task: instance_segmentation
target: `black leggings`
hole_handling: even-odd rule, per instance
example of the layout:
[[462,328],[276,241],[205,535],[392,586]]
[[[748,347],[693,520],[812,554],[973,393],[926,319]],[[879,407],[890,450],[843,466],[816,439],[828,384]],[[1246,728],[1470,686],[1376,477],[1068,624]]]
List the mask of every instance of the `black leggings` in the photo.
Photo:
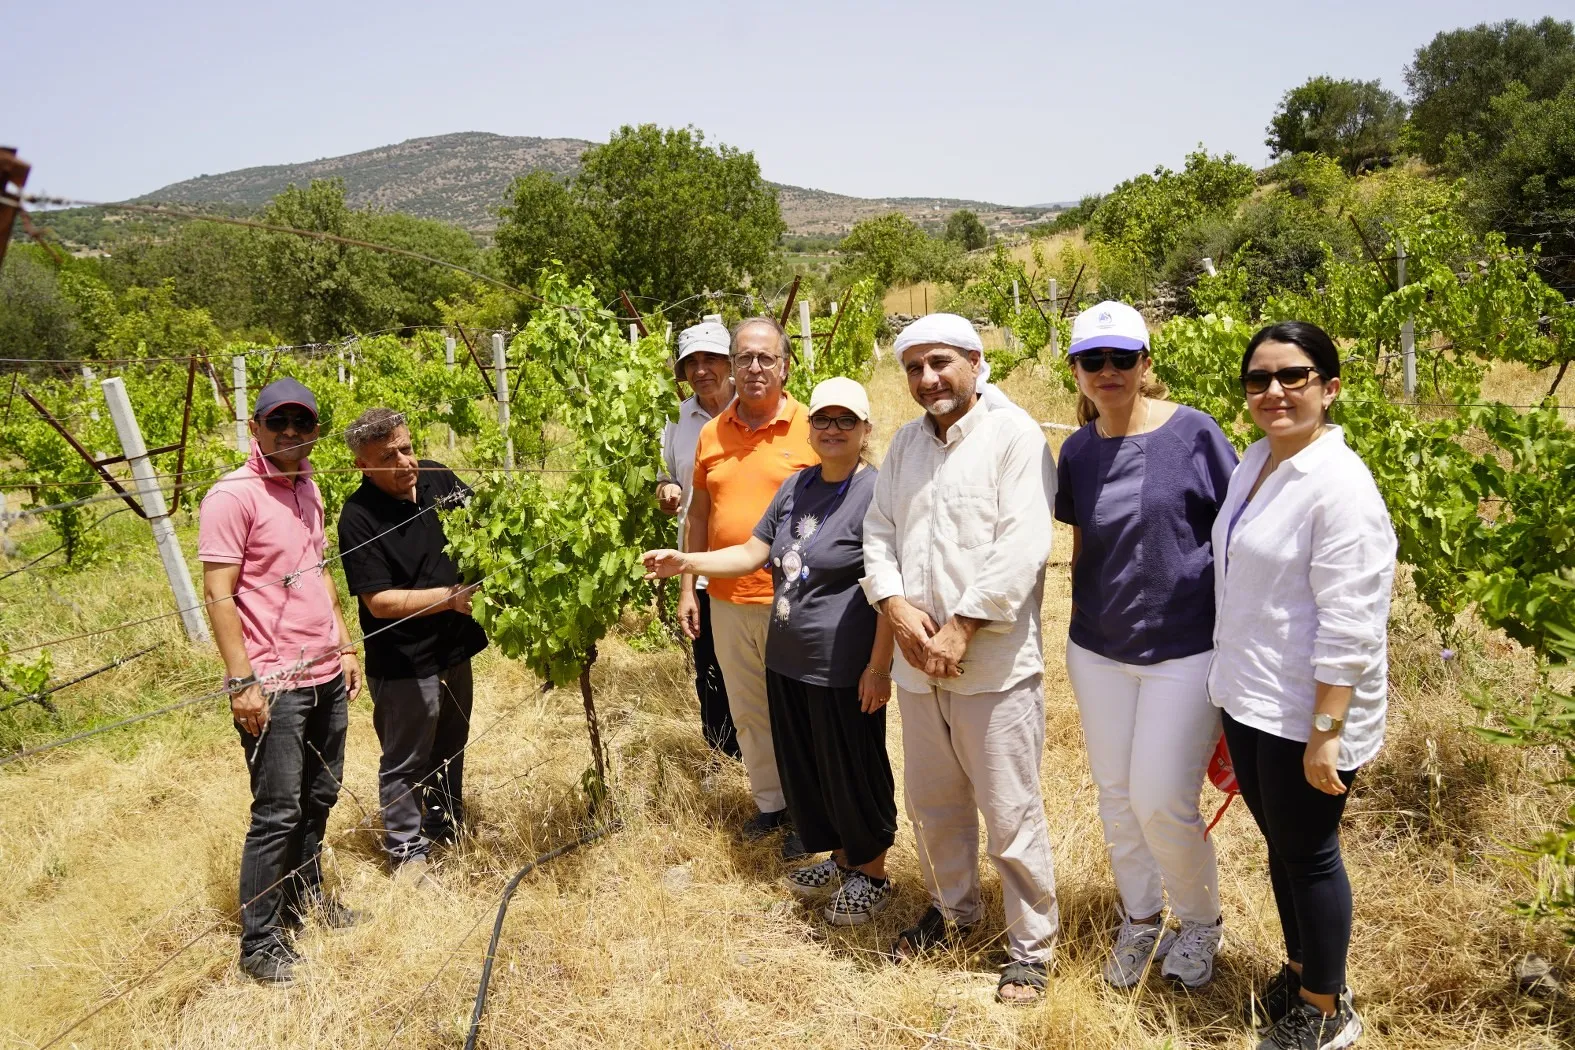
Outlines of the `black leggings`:
[[[1224,732],[1240,791],[1267,843],[1270,877],[1289,959],[1302,964],[1301,986],[1314,994],[1337,994],[1344,985],[1346,960],[1352,925],[1352,893],[1339,846],[1339,824],[1348,795],[1328,795],[1307,783],[1303,765],[1306,743],[1284,739],[1243,724],[1223,715]],[[1355,770],[1338,774],[1349,790],[1355,778]]]

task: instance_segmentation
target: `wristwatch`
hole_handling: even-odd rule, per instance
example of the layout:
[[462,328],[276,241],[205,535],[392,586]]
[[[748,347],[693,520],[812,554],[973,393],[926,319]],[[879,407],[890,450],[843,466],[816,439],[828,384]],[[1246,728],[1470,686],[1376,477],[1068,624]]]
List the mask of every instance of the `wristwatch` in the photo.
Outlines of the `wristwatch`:
[[1326,713],[1316,713],[1312,724],[1318,732],[1338,734],[1343,727],[1345,719],[1341,718],[1336,718]]
[[257,679],[255,675],[256,674],[244,677],[226,677],[225,682],[225,690],[233,694],[238,692],[256,683]]

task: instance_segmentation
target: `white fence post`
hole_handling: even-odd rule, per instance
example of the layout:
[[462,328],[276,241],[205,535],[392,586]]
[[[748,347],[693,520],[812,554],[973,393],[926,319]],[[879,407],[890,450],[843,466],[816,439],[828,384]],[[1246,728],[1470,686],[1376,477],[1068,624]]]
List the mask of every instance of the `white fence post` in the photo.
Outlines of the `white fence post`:
[[102,386],[107,405],[131,470],[177,605],[188,637],[193,643],[206,643],[209,639],[208,630],[186,562],[169,515],[122,379],[115,377],[103,381]]
[[[84,364],[81,367],[81,373],[85,381],[85,385],[91,390],[96,379],[94,372],[88,365]],[[90,420],[97,421],[101,418],[96,406],[90,407]]]
[[236,442],[237,451],[245,454],[250,452],[249,435],[247,424],[248,415],[247,372],[246,359],[244,355],[233,355],[232,360],[233,406],[235,414]]
[[493,358],[498,416],[499,425],[505,437],[505,466],[512,471],[515,465],[514,448],[509,428],[509,401],[506,353],[504,335],[500,332],[493,334]]
[[[452,371],[455,365],[456,339],[452,333],[445,333],[444,339],[445,351],[445,363],[447,370]],[[452,450],[456,445],[456,437],[451,421],[448,426],[448,447]],[[452,402],[446,406],[447,412],[451,415],[454,410]]]
[[1014,316],[1021,312],[1020,299],[1020,291],[1018,279],[1013,279],[1012,286],[1014,310]]
[[802,354],[804,366],[813,371],[814,363],[814,354],[811,329],[810,306],[807,298],[799,300],[799,310],[802,341]]
[[629,340],[632,345],[637,345],[639,341],[638,325],[634,324],[630,324],[628,330]]
[[1056,278],[1049,278],[1048,287],[1050,313],[1049,338],[1048,347],[1050,360],[1056,360],[1059,355],[1059,338],[1058,319],[1060,315],[1058,304],[1058,283]]
[[1203,257],[1201,261],[1203,267],[1207,275],[1212,277],[1217,275],[1217,269],[1211,257]]
[[344,345],[341,341],[337,348],[337,380],[342,386],[345,382],[345,354]]
[[[1408,318],[1402,325],[1400,334],[1401,350],[1403,361],[1403,388],[1405,396],[1410,398],[1416,395],[1417,382],[1414,327],[1414,320]],[[1403,288],[1406,282],[1406,256],[1403,242],[1396,240],[1396,288]]]

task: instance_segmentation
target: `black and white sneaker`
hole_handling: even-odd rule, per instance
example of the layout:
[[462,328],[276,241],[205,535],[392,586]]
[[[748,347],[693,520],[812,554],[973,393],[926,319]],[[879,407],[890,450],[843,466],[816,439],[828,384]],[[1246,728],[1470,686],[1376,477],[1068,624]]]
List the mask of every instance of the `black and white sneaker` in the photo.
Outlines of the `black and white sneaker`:
[[1299,999],[1258,1044],[1258,1050],[1341,1050],[1354,1044],[1363,1032],[1360,1018],[1351,1006],[1345,994],[1336,998],[1336,1014],[1326,1017],[1319,1008]]
[[803,899],[815,899],[833,892],[840,887],[846,873],[831,857],[819,863],[789,871],[781,880],[782,885]]
[[886,907],[894,892],[894,882],[889,878],[877,883],[862,872],[855,870],[848,874],[835,894],[823,910],[824,919],[834,925],[850,926],[864,924]]
[[[1301,981],[1299,975],[1287,964],[1282,964],[1281,969],[1260,992],[1252,993],[1243,1007],[1243,1020],[1260,1036],[1267,1034],[1294,1006],[1303,1002],[1300,996]],[[1342,986],[1338,999],[1347,1009],[1354,1013],[1354,1000],[1349,986]]]
[[280,942],[241,956],[239,968],[244,974],[261,983],[283,985],[291,984],[294,977],[294,968],[300,957],[294,950]]

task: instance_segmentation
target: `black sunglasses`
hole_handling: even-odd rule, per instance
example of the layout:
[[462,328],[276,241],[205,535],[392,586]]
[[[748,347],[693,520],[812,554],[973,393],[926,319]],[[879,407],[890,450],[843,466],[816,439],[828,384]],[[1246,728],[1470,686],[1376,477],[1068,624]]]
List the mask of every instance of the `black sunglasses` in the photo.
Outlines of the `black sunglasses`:
[[1277,381],[1282,390],[1296,390],[1307,386],[1314,375],[1321,379],[1327,378],[1324,372],[1313,366],[1291,366],[1271,372],[1266,370],[1253,370],[1242,374],[1239,379],[1244,392],[1249,395],[1258,395],[1266,392],[1273,381]]
[[307,412],[273,412],[264,418],[263,423],[270,432],[281,433],[292,427],[298,432],[308,432],[317,429],[318,421],[316,417]]
[[817,414],[810,417],[810,423],[814,429],[823,431],[828,430],[834,425],[841,431],[850,431],[856,427],[860,421],[856,415],[849,414],[833,417]]
[[1087,351],[1074,355],[1074,359],[1085,372],[1092,374],[1103,370],[1108,360],[1117,370],[1126,371],[1134,368],[1143,354],[1141,350],[1100,350],[1098,351]]

